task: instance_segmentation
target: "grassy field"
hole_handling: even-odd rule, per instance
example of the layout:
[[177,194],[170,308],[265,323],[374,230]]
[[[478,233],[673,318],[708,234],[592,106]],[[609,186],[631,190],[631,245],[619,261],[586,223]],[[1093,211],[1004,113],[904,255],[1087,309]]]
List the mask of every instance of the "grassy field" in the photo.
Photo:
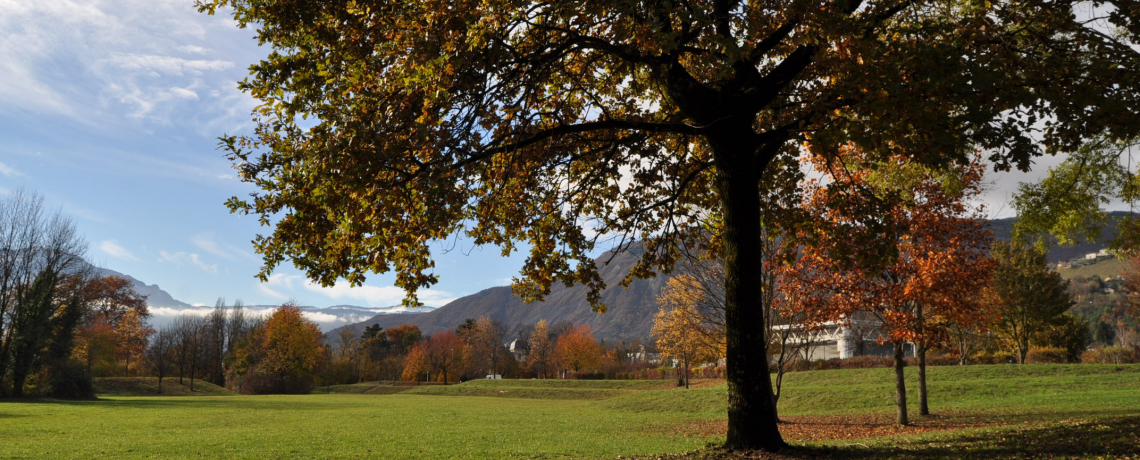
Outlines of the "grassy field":
[[[735,454],[704,447],[723,438],[726,392],[720,382],[699,382],[699,388],[683,390],[661,381],[482,380],[456,385],[395,386],[368,384],[325,387],[326,394],[291,396],[103,396],[97,401],[0,402],[0,458],[192,458],[610,458],[684,453],[683,458],[737,458]],[[933,417],[916,417],[913,427],[891,425],[893,390],[890,369],[813,371],[788,374],[781,403],[782,433],[798,447],[774,458],[918,458],[1099,457],[1140,458],[1140,365],[1001,365],[931,368],[929,372]]]
[[1125,262],[1118,258],[1114,258],[1101,261],[1095,264],[1083,266],[1075,268],[1063,268],[1058,271],[1064,279],[1070,279],[1076,276],[1081,276],[1087,278],[1096,275],[1103,279],[1107,279],[1122,275],[1124,274],[1126,267]]

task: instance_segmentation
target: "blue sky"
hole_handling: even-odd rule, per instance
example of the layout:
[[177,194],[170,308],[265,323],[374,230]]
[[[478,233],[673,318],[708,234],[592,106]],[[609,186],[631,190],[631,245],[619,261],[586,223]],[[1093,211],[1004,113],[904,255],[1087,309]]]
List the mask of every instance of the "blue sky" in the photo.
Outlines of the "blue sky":
[[[261,228],[254,218],[230,214],[222,204],[228,197],[250,193],[252,188],[236,180],[229,162],[215,149],[217,135],[248,132],[254,100],[236,90],[236,82],[248,74],[248,66],[269,52],[255,44],[252,30],[240,30],[230,18],[197,13],[189,0],[0,0],[0,187],[0,194],[22,187],[42,193],[48,204],[72,216],[90,244],[89,259],[98,264],[159,286],[183,302],[213,305],[216,298],[242,299],[248,304],[274,304],[292,298],[303,304],[321,307],[340,304],[380,307],[398,304],[404,294],[391,285],[392,277],[373,275],[363,287],[322,288],[309,284],[289,265],[277,271],[269,284],[253,278],[262,263],[249,244]],[[496,248],[477,249],[460,241],[454,251],[438,256],[437,269],[443,280],[436,288],[421,293],[421,299],[431,306],[492,286],[505,284],[521,267],[523,255],[503,259]]]
[[[157,284],[183,302],[212,305],[216,298],[241,299],[248,304],[274,304],[293,298],[302,304],[321,307],[340,304],[380,307],[398,304],[404,293],[391,285],[392,277],[373,275],[363,287],[319,288],[288,266],[278,270],[269,283],[259,283],[254,277],[261,264],[249,243],[261,229],[254,218],[231,215],[222,203],[229,197],[253,191],[235,178],[229,162],[215,148],[217,135],[246,133],[251,127],[250,114],[257,102],[236,90],[236,82],[248,74],[248,66],[268,53],[253,40],[253,31],[238,29],[229,17],[199,14],[188,0],[0,0],[0,189],[3,194],[22,186],[43,194],[47,202],[73,216],[90,243],[90,260],[102,266],[128,274],[150,284]],[[421,299],[431,306],[493,286],[506,284],[522,265],[523,255],[502,259],[497,248],[473,248],[462,240],[448,253],[438,244],[437,271],[442,281],[433,289],[421,292]],[[1016,184],[1041,173],[993,176],[994,185],[985,200],[993,214],[1005,217],[1012,213],[1004,203]]]

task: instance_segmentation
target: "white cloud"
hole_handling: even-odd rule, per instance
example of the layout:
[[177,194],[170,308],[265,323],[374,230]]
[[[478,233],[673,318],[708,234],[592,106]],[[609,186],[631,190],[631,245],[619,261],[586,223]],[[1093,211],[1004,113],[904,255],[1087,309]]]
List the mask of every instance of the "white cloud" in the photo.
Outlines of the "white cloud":
[[[337,302],[359,302],[373,308],[384,308],[400,304],[405,296],[404,290],[394,286],[378,286],[366,285],[353,287],[346,281],[340,280],[331,287],[325,287],[311,281],[300,275],[278,273],[270,276],[268,281],[257,285],[258,290],[264,294],[277,299],[286,299],[296,296],[289,295],[299,289],[322,295]],[[441,306],[455,299],[449,292],[429,289],[421,289],[418,294],[420,301],[429,306]]]
[[127,249],[120,245],[114,240],[104,240],[99,245],[100,250],[107,254],[117,258],[134,261],[142,261]]
[[[242,43],[234,39],[249,38],[249,31],[240,31],[226,15],[212,16],[198,13],[191,2],[142,0],[0,0],[0,100],[0,106],[21,111],[64,116],[88,124],[105,123],[120,114],[137,120],[200,125],[230,114],[233,104],[226,104],[223,97],[207,97],[232,89],[239,76],[235,62],[249,62],[257,57],[248,53],[255,49],[252,41]],[[193,104],[193,110],[175,111],[178,107]],[[239,115],[247,122],[249,111]]]
[[188,75],[200,75],[208,71],[224,70],[235,66],[232,62],[220,60],[202,60],[186,59],[169,56],[141,54],[121,53],[123,54],[114,54],[97,62],[96,66],[107,66],[112,67],[114,71],[126,71],[141,72],[145,75],[156,77],[171,75],[181,76]]
[[[307,280],[304,287],[311,292],[319,293],[338,301],[361,301],[374,308],[385,307],[399,304],[405,296],[404,290],[394,286],[351,286],[348,281],[340,280],[330,287],[325,287]],[[419,300],[426,305],[441,306],[455,299],[447,292],[429,289],[421,289],[418,293]]]
[[253,255],[235,246],[219,241],[217,235],[211,232],[207,232],[198,234],[191,238],[191,242],[196,246],[206,252],[230,260],[238,260],[239,258],[256,259]]
[[182,45],[177,48],[178,50],[188,54],[204,55],[211,51],[201,46],[191,45]]
[[207,264],[203,262],[198,254],[194,253],[180,252],[172,253],[165,251],[160,251],[160,256],[159,261],[173,263],[179,265],[191,265],[210,273],[218,273],[218,268],[217,264]]
[[24,175],[16,170],[16,169],[1,162],[0,163],[0,174],[9,177],[20,177]]

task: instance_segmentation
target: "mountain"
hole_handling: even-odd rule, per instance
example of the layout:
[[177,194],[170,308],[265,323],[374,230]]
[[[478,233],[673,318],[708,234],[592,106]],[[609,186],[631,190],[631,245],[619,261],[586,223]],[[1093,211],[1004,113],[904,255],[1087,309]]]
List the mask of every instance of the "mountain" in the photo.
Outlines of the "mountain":
[[637,280],[624,289],[618,285],[640,256],[639,252],[616,254],[611,260],[609,253],[595,260],[603,279],[608,287],[602,294],[602,300],[609,309],[604,315],[592,311],[586,299],[587,289],[579,284],[568,288],[560,284],[553,286],[545,301],[527,304],[513,294],[510,287],[493,287],[456,300],[434,311],[418,314],[398,314],[377,316],[362,323],[348,326],[358,335],[367,325],[378,324],[385,329],[405,324],[415,324],[426,334],[454,328],[469,318],[489,317],[506,325],[533,324],[542,319],[552,323],[562,321],[588,325],[598,338],[609,340],[626,340],[649,337],[654,315],[657,311],[656,298],[668,280],[668,276],[659,276],[646,280]]
[[[1099,240],[1095,242],[1084,243],[1066,247],[1056,246],[1051,247],[1046,256],[1048,262],[1055,263],[1083,257],[1087,254],[1096,252],[1107,247],[1107,243],[1117,235],[1116,222],[1130,213],[1118,211],[1109,213],[1109,221]],[[996,240],[1009,241],[1015,218],[990,220],[990,228],[993,232]]]
[[116,276],[130,280],[135,291],[146,296],[148,305],[152,307],[179,308],[194,308],[192,305],[176,300],[168,293],[160,288],[157,284],[149,285],[131,276],[108,269],[96,267],[92,267],[97,277]]

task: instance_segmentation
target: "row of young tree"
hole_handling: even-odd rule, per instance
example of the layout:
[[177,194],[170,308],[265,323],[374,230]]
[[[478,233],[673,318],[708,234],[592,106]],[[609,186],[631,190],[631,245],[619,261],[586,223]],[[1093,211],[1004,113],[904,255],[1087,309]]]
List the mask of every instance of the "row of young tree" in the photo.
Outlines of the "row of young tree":
[[220,298],[211,313],[205,316],[180,316],[169,326],[157,331],[146,352],[152,374],[159,379],[159,392],[164,378],[177,376],[179,383],[188,382],[193,391],[195,378],[245,394],[290,393],[307,393],[320,383],[329,362],[329,350],[322,342],[322,335],[317,325],[304,317],[301,309],[291,303],[279,307],[266,317],[248,317],[240,300],[228,309]]
[[441,331],[425,336],[417,326],[407,324],[385,330],[376,325],[367,327],[359,338],[349,327],[335,333],[335,357],[326,381],[333,383],[350,383],[360,381],[404,381],[448,383],[481,378],[551,378],[610,377],[630,375],[653,365],[646,360],[644,350],[639,341],[609,345],[597,340],[588,326],[562,322],[552,325],[543,320],[533,325],[521,325],[511,328],[487,317],[467,320],[454,330]]

